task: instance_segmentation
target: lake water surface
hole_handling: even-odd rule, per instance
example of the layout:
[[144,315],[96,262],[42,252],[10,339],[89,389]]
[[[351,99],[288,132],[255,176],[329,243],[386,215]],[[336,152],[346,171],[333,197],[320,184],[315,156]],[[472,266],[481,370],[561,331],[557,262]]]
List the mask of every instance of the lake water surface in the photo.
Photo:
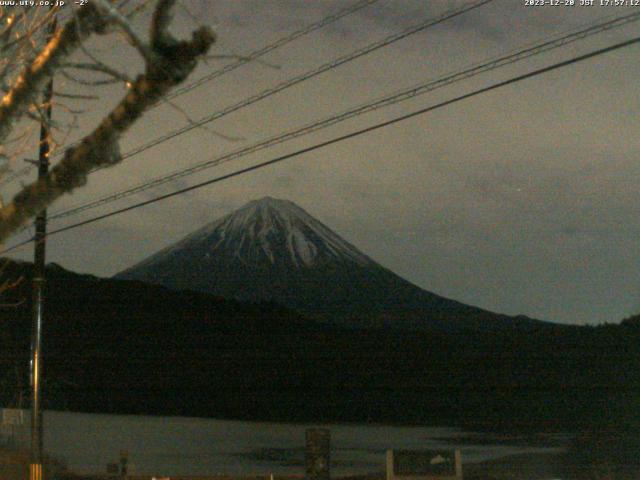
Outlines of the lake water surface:
[[44,416],[45,433],[44,437],[45,449],[49,454],[64,460],[73,471],[80,473],[105,473],[107,464],[118,462],[120,450],[127,450],[130,474],[154,475],[259,474],[304,474],[305,429],[313,427],[329,428],[331,432],[331,473],[335,476],[385,471],[385,450],[402,448],[411,449],[458,448],[462,449],[463,463],[471,463],[518,453],[559,451],[567,438],[560,436],[498,437],[480,434],[474,434],[453,428],[408,427],[375,425],[266,423],[178,417],[126,416],[45,411]]

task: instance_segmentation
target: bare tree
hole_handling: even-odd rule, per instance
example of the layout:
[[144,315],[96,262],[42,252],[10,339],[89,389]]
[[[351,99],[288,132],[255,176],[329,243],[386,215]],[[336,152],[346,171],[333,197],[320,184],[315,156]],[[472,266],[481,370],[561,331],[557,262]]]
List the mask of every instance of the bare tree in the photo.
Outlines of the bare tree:
[[[71,119],[80,112],[63,102],[85,102],[96,98],[81,88],[69,91],[68,84],[95,87],[119,82],[125,86],[126,91],[115,107],[82,139],[66,149],[47,176],[22,188],[9,203],[0,206],[0,243],[4,242],[30,219],[63,195],[86,184],[88,175],[93,169],[114,166],[121,161],[119,139],[149,109],[174,87],[186,79],[215,41],[215,34],[207,26],[196,29],[188,40],[178,40],[168,32],[176,0],[157,0],[149,24],[148,40],[136,32],[131,19],[151,2],[140,0],[131,9],[129,0],[90,0],[78,8],[19,8],[0,10],[0,87],[5,92],[0,107],[0,177],[8,171],[10,161],[27,149],[26,142],[44,117],[46,106],[42,101],[42,93],[49,80],[57,73],[66,80],[66,89],[57,89],[53,95]],[[132,78],[125,72],[100,60],[87,46],[92,36],[121,35],[140,56],[145,71]],[[44,33],[51,16],[64,11],[68,17],[49,39]],[[63,134],[73,126],[72,120],[63,125],[57,121],[47,123],[51,136],[55,132]],[[77,56],[84,56],[83,61],[77,61]]]

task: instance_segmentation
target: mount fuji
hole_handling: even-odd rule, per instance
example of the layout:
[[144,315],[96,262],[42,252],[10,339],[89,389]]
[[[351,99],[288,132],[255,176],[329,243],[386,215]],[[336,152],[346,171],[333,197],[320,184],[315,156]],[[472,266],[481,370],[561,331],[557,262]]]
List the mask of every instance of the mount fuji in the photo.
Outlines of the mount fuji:
[[116,279],[135,280],[157,284],[176,290],[195,290],[230,298],[254,302],[271,301],[279,303],[313,318],[354,327],[381,327],[406,330],[467,328],[486,330],[510,328],[529,328],[544,324],[521,316],[517,317],[496,314],[452,300],[424,290],[396,275],[367,256],[293,202],[267,197],[254,201],[196,231],[177,243],[162,250],[139,263],[116,275]]

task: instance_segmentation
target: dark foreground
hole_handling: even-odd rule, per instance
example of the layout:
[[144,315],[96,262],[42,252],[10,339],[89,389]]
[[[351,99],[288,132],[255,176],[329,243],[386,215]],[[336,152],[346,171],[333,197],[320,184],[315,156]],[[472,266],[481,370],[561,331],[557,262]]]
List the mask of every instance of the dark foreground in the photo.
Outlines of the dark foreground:
[[[243,304],[191,292],[172,292],[163,288],[128,282],[102,280],[58,270],[49,273],[57,279],[49,284],[45,333],[45,408],[101,413],[175,415],[254,420],[381,423],[460,426],[470,429],[505,431],[576,431],[581,433],[566,455],[521,455],[464,467],[465,480],[531,479],[622,480],[640,479],[640,339],[640,319],[631,319],[620,325],[574,328],[553,325],[527,330],[480,331],[474,330],[403,332],[391,329],[355,330],[321,324],[273,304]],[[0,367],[4,380],[2,406],[16,406],[16,398],[27,398],[30,321],[29,281],[4,301],[28,299],[17,308],[0,312]],[[26,480],[27,456],[5,452],[0,463],[0,480]],[[50,480],[99,480],[76,476],[53,463]]]
[[[102,413],[194,416],[246,420],[377,423],[456,426],[483,430],[578,431],[590,429],[640,428],[640,319],[631,319],[619,325],[595,327],[569,327],[549,324],[532,328],[497,330],[465,329],[410,332],[390,328],[359,330],[322,324],[273,304],[246,304],[192,292],[174,292],[161,287],[132,282],[100,279],[52,267],[47,275],[47,320],[44,327],[45,405],[47,409]],[[3,379],[0,401],[1,406],[15,406],[19,398],[28,399],[28,377],[30,322],[30,273],[14,266],[3,272],[9,278],[25,275],[25,281],[2,299],[7,303],[25,301],[16,308],[0,310],[0,373]]]
[[[637,480],[640,476],[640,466],[637,458],[631,459],[629,455],[638,454],[630,452],[622,453],[627,458],[612,454],[610,447],[598,452],[593,450],[579,451],[573,448],[567,453],[540,453],[520,454],[475,464],[466,464],[463,469],[464,480],[547,480],[552,479],[575,480]],[[28,453],[18,452],[0,448],[0,479],[5,480],[28,480]],[[242,476],[215,475],[209,476],[182,476],[162,477],[160,471],[159,475],[151,476],[130,475],[126,480],[151,480],[155,479],[186,480],[300,480],[304,478],[304,474],[283,476],[277,475],[272,477],[268,475]],[[47,459],[48,480],[121,480],[117,475],[80,475],[67,471],[64,466],[52,459]],[[367,475],[336,477],[342,480],[385,480],[385,474],[381,472]]]

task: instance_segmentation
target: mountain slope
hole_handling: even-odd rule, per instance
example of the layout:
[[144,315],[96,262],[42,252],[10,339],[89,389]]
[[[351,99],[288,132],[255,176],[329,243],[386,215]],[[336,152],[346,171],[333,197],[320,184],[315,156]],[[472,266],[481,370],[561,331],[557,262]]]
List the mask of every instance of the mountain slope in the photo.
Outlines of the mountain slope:
[[161,251],[117,275],[117,279],[131,279],[160,284],[176,290],[190,289],[242,300],[258,301],[272,300],[314,317],[360,327],[382,326],[405,329],[466,327],[470,328],[493,329],[511,326],[529,327],[538,323],[525,318],[514,318],[495,314],[451,300],[421,289],[378,264],[292,202],[267,197],[249,203],[232,213],[211,223],[177,243]]
[[[93,412],[198,416],[237,419],[329,422],[340,421],[407,422],[429,425],[458,425],[466,422],[485,428],[554,428],[619,422],[626,427],[639,420],[640,352],[640,328],[633,322],[596,328],[554,325],[533,330],[472,331],[468,332],[359,330],[315,322],[272,304],[245,304],[195,292],[175,292],[159,286],[79,275],[52,264],[46,274],[43,343],[45,408]],[[31,264],[11,262],[3,271],[3,279],[25,278],[19,286],[3,294],[3,304],[20,304],[11,308],[0,308],[0,405],[15,406],[19,391],[28,400],[29,339],[31,322]]]

